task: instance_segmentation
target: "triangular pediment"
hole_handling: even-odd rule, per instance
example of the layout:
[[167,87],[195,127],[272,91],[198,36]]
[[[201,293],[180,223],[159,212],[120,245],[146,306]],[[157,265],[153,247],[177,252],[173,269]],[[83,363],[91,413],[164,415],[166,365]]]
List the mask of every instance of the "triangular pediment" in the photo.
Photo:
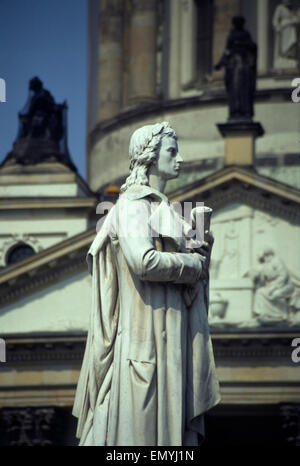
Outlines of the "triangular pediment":
[[89,247],[96,236],[95,227],[65,240],[12,265],[4,268],[0,272],[0,305],[1,307],[10,302],[20,299],[21,296],[25,296],[59,281],[63,278],[87,270],[86,255]]
[[[270,178],[262,176],[252,169],[231,166],[223,169],[198,181],[170,193],[169,198],[174,202],[202,202],[213,209],[211,229],[215,238],[210,269],[210,321],[213,331],[239,331],[252,328],[256,331],[267,329],[286,329],[300,325],[300,279],[298,262],[300,252],[299,231],[300,211],[299,207],[300,199],[299,190]],[[270,252],[270,263],[260,262],[262,252]],[[274,287],[278,295],[273,298],[272,291]],[[259,312],[263,314],[257,321]]]
[[227,167],[208,176],[201,180],[185,186],[169,194],[170,200],[181,202],[187,201],[194,202],[203,202],[216,210],[236,202],[244,203],[250,206],[299,223],[299,214],[300,194],[299,190],[270,178],[258,174],[255,170],[233,166]]

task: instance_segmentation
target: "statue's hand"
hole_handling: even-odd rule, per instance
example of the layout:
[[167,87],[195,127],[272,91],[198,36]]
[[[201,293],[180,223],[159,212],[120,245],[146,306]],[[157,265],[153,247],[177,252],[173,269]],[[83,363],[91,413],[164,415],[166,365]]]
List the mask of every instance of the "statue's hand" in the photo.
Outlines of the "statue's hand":
[[255,282],[259,280],[260,273],[257,269],[251,268],[251,269],[247,271],[248,272],[244,274],[244,278],[250,278],[251,281]]
[[201,255],[205,258],[205,261],[203,261],[203,271],[202,278],[208,278],[208,271],[210,263],[212,249],[214,241],[214,237],[213,236],[209,231],[205,231],[205,237],[204,235],[205,240],[199,248],[195,249],[195,252],[199,253]]
[[198,252],[206,258],[206,262],[209,266],[211,254],[214,241],[214,238],[210,231],[205,231],[204,240],[200,248],[199,248],[195,251]]

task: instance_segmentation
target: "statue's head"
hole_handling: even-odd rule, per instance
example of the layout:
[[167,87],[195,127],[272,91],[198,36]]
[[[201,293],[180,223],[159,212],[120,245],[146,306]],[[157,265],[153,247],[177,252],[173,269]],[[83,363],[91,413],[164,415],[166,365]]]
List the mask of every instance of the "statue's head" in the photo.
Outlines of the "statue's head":
[[168,122],[163,122],[152,125],[147,125],[138,129],[132,134],[129,146],[130,168],[130,173],[125,182],[121,188],[121,192],[126,190],[130,186],[135,184],[140,185],[149,185],[148,173],[151,166],[157,162],[159,156],[159,152],[163,138],[172,138],[177,141],[177,136],[174,130],[170,126]]
[[273,248],[269,247],[271,246],[266,246],[261,249],[258,254],[258,258],[259,262],[263,263],[265,262],[269,262],[275,254]]
[[41,90],[43,86],[43,84],[41,80],[37,77],[35,77],[31,79],[29,83],[29,89],[35,91],[35,92]]
[[244,27],[245,22],[245,18],[241,16],[234,16],[232,19],[232,24],[234,28],[238,30],[242,30]]
[[287,7],[292,7],[293,5],[293,4],[292,0],[282,0],[283,5]]

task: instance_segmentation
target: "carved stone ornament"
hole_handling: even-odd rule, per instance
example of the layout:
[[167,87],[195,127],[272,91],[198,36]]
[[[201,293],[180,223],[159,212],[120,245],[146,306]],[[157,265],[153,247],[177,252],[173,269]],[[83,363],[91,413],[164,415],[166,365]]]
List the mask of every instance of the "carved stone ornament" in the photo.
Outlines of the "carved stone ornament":
[[293,2],[290,0],[283,0],[276,8],[273,15],[272,22],[274,37],[274,48],[273,67],[275,71],[282,71],[288,69],[299,68],[300,51],[300,47],[299,43],[300,39],[300,10],[296,11],[293,7]]
[[210,298],[209,317],[209,321],[210,325],[215,326],[213,327],[223,328],[230,324],[226,322],[225,318],[228,305],[228,300],[224,299],[221,294],[222,293],[213,293]]
[[53,444],[51,437],[55,414],[54,408],[25,408],[7,409],[3,408],[0,412],[1,423],[3,427],[3,430],[1,434],[2,440],[5,439],[5,446],[49,446]]
[[300,446],[300,405],[295,403],[289,404],[282,404],[280,407],[280,411],[283,421],[282,425],[287,444],[290,446]]
[[246,321],[239,324],[239,328],[266,326],[277,327],[300,325],[299,313],[300,309],[300,300],[299,279],[292,277],[283,261],[278,257],[273,248],[269,246],[265,246],[258,255],[260,263],[259,267],[250,271],[250,275],[253,280],[255,287],[253,309],[253,317],[250,321]]

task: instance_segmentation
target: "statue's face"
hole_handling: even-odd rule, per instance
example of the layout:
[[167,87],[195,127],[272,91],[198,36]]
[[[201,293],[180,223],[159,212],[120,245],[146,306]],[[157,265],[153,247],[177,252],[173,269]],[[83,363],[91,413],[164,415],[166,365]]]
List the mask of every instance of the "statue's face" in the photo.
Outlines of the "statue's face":
[[157,166],[158,174],[163,178],[167,180],[178,177],[183,160],[178,151],[178,147],[176,139],[170,136],[164,136],[161,141],[159,152],[159,156],[157,162]]
[[271,253],[266,253],[264,257],[266,263],[267,263],[271,262],[273,258],[273,254]]
[[272,261],[274,254],[270,252],[264,252],[259,255],[259,262],[264,263],[268,263]]

